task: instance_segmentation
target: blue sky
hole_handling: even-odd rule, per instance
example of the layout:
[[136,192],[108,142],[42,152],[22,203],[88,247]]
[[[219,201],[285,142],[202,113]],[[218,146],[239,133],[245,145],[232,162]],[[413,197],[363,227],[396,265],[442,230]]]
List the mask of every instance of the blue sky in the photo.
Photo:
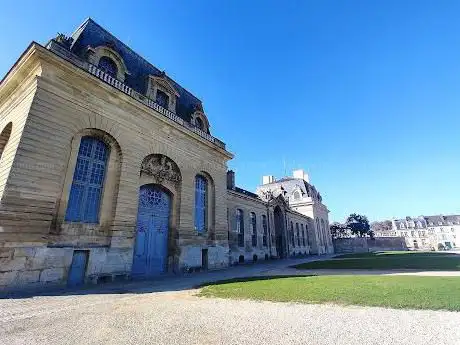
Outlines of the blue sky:
[[237,185],[253,191],[263,175],[272,174],[279,178],[297,168],[306,169],[330,210],[332,220],[341,220],[352,212],[365,213],[371,220],[410,215],[460,213],[460,26],[458,1],[390,0],[306,1],[160,1],[130,2],[114,1],[78,1],[78,6],[63,5],[61,1],[43,1],[37,9],[36,1],[3,2],[0,14],[0,74],[4,75],[32,40],[43,44],[58,32],[70,34],[88,15],[200,98],[211,123],[213,134],[227,143],[236,158],[228,165],[237,172]]

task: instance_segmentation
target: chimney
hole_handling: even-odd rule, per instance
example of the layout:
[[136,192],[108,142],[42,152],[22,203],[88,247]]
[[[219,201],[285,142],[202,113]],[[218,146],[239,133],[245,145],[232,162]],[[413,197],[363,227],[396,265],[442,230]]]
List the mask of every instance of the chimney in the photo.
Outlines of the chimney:
[[294,170],[293,173],[293,177],[296,178],[301,179],[309,183],[309,181],[310,183],[308,173],[307,175],[303,169],[298,169],[300,170]]
[[227,173],[227,189],[232,189],[232,191],[235,187],[235,172],[232,170],[228,170]]
[[265,175],[267,176],[263,176],[263,180],[262,183],[263,185],[268,184],[274,182],[274,176],[272,175]]

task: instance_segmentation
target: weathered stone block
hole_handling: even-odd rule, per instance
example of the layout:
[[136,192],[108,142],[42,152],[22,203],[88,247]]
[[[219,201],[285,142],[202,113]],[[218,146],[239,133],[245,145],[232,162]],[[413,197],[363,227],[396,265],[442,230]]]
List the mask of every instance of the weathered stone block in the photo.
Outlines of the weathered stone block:
[[212,269],[213,267],[214,269],[226,267],[228,266],[229,258],[228,247],[220,246],[216,246],[214,247],[209,247],[208,250],[208,268]]
[[18,272],[16,279],[16,281],[17,285],[25,285],[37,282],[40,280],[40,273],[39,269],[34,271],[26,271]]
[[56,282],[62,280],[64,280],[65,274],[65,269],[63,268],[50,268],[42,271],[40,275],[40,281],[43,282]]
[[24,257],[20,257],[22,258],[17,258],[13,259],[5,258],[0,259],[0,272],[14,271],[23,270],[25,269],[26,258]]
[[57,268],[69,267],[71,263],[73,250],[72,248],[37,248],[33,257],[28,257],[27,264],[27,268],[30,270],[38,269]]
[[11,248],[0,248],[0,258],[12,258],[14,250]]
[[32,247],[23,247],[21,248],[15,248],[14,251],[14,257],[32,257],[36,254],[35,253],[36,248]]
[[181,248],[180,266],[185,267],[201,267],[202,263],[202,257],[201,246],[185,246]]
[[5,272],[1,273],[0,271],[0,286],[5,285],[5,286],[12,285],[15,280],[18,273],[17,271],[11,271],[9,272]]

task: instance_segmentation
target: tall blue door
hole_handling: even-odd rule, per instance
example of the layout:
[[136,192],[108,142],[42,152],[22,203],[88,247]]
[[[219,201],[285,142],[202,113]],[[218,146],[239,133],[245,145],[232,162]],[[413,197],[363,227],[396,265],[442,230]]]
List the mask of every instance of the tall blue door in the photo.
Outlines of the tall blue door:
[[68,278],[67,282],[68,286],[78,286],[83,284],[84,280],[87,262],[88,256],[88,251],[80,250],[76,250],[73,254],[72,262],[69,271]]
[[139,203],[137,219],[136,239],[134,249],[132,273],[132,277],[150,277],[160,275],[166,271],[167,259],[168,238],[170,207],[170,198],[169,194],[156,185],[145,185],[140,188]]

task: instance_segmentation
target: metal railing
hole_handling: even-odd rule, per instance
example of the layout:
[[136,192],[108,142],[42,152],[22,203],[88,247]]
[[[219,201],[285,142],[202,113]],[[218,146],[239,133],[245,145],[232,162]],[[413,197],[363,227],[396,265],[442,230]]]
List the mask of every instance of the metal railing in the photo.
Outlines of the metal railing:
[[171,120],[179,124],[200,136],[201,137],[213,143],[224,150],[226,144],[216,138],[185,121],[174,113],[148,98],[142,95],[125,84],[92,64],[88,63],[88,69],[89,73],[126,94],[134,98],[145,105],[167,117]]

